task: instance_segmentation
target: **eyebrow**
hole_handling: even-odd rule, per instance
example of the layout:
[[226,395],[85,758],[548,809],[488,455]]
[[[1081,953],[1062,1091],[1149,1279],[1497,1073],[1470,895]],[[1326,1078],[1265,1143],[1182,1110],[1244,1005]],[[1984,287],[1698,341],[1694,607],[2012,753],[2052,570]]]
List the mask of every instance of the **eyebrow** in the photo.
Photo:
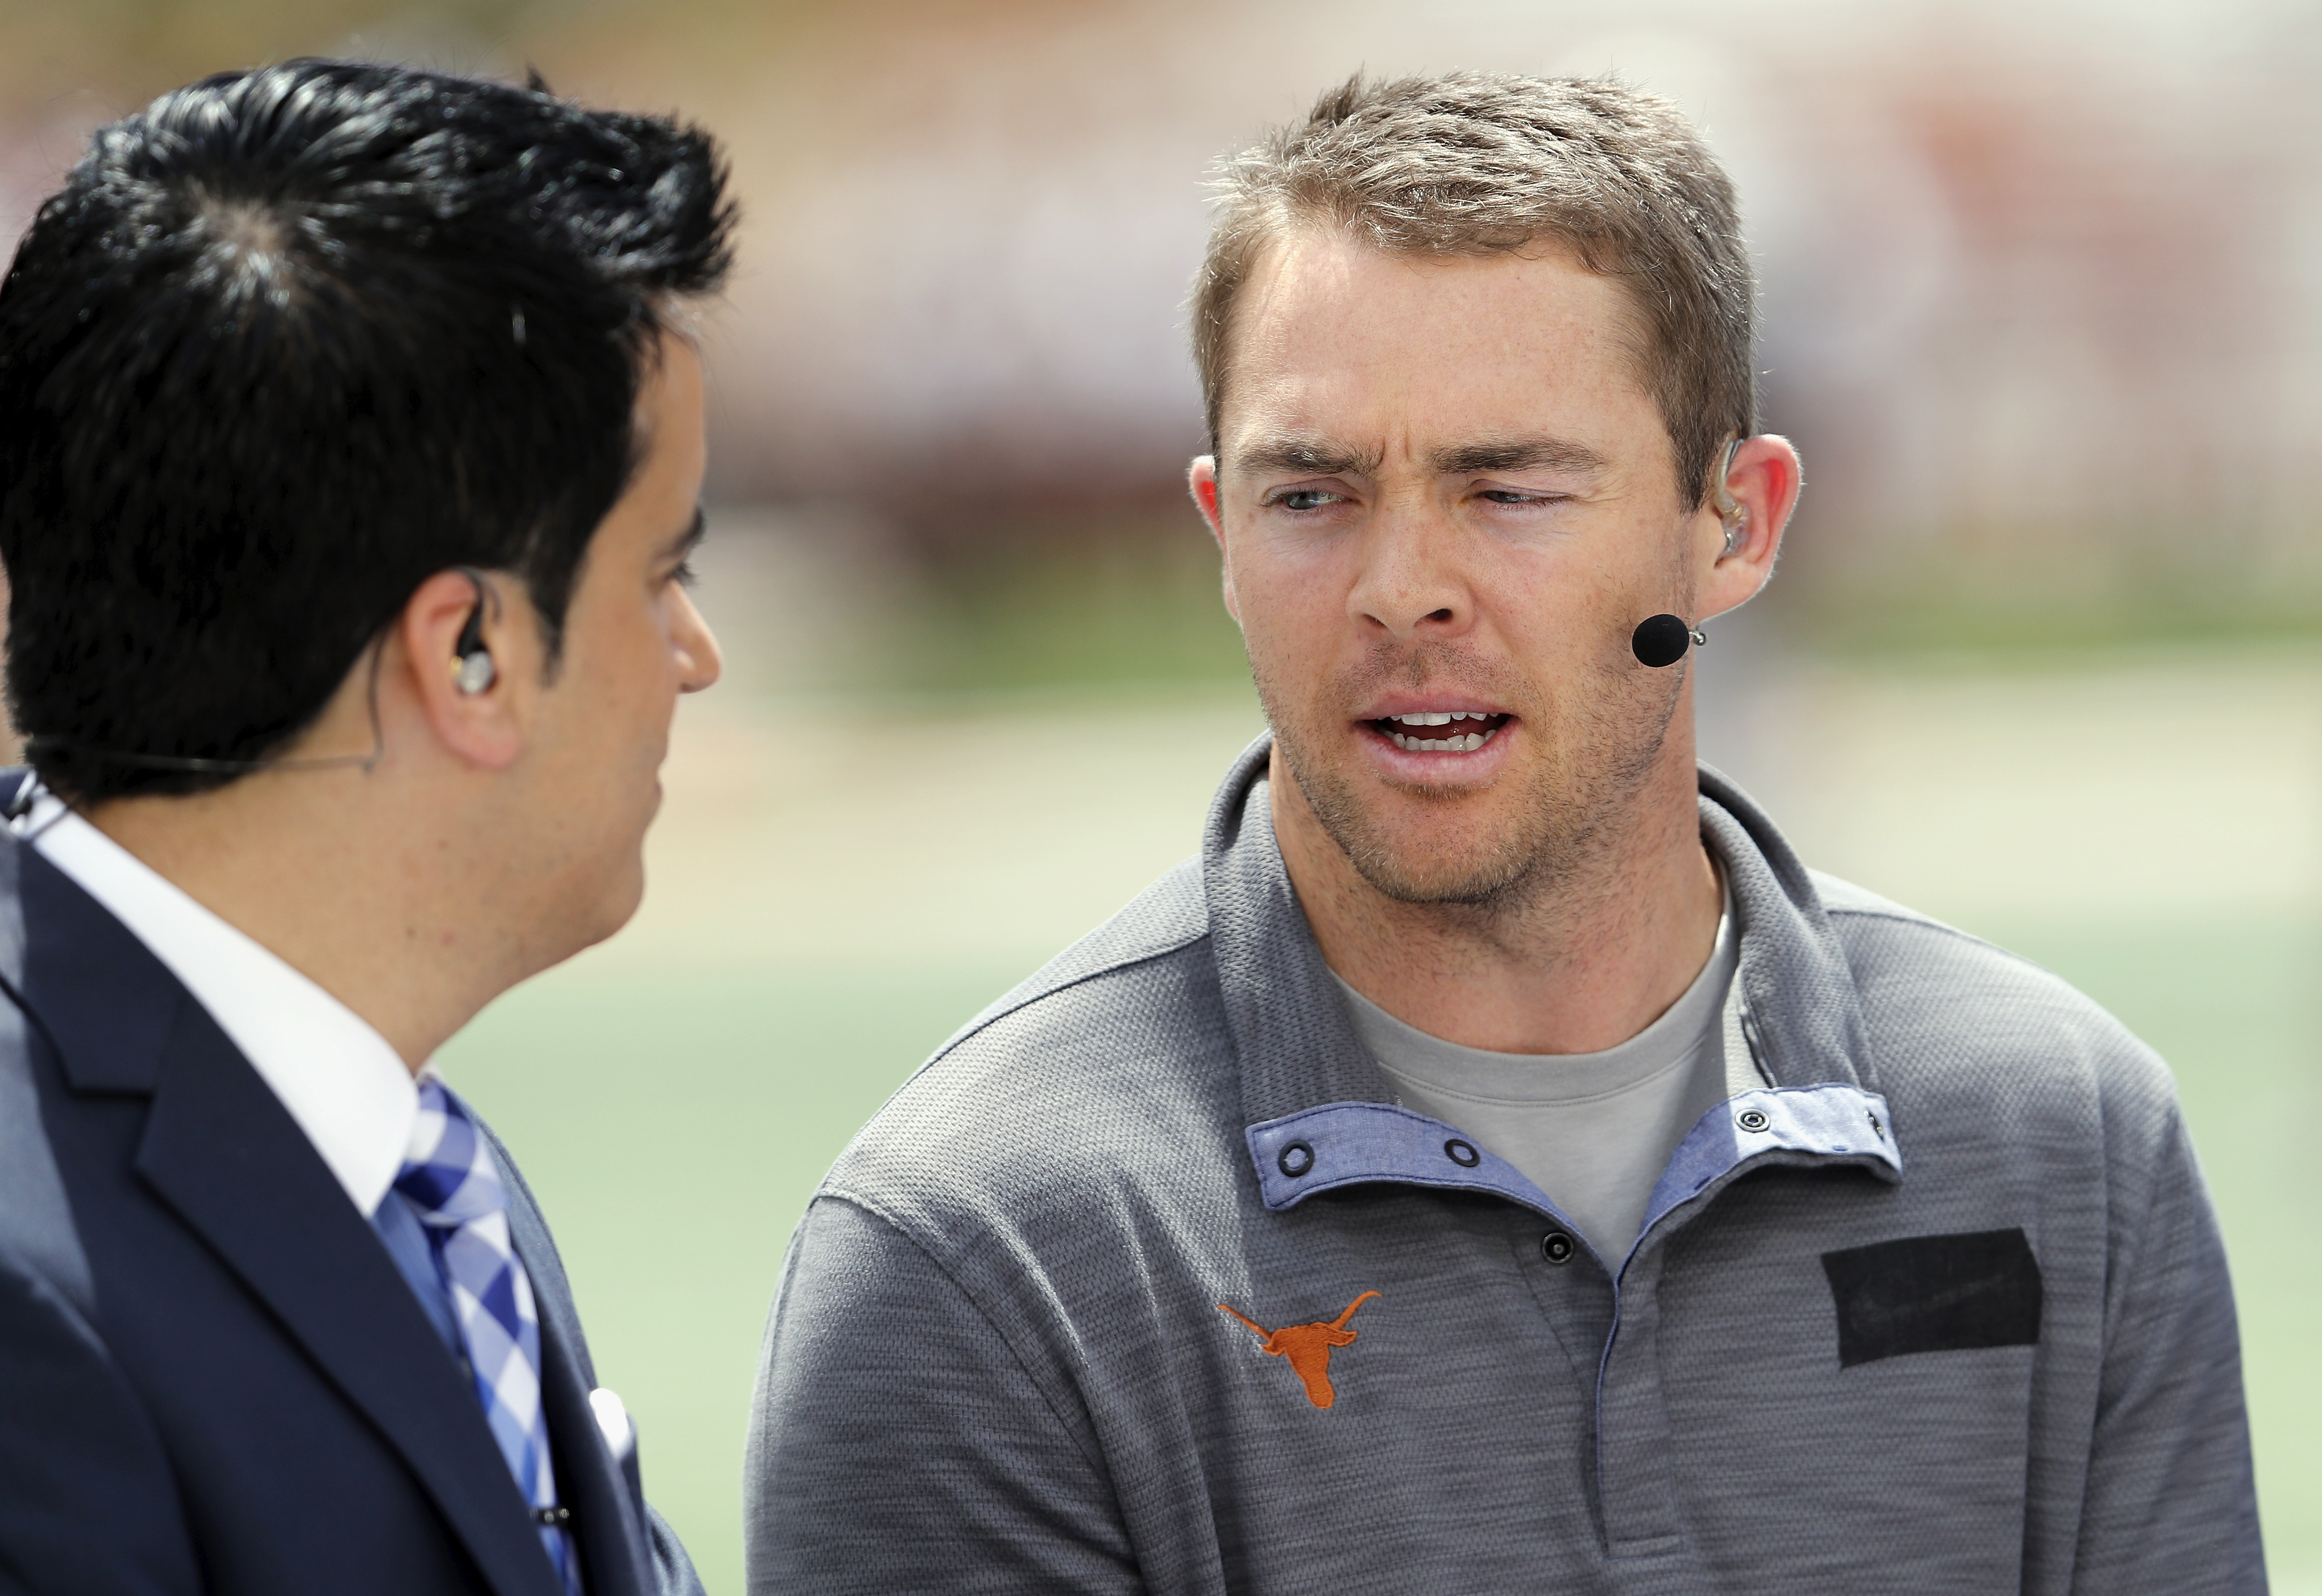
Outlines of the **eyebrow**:
[[[1541,434],[1447,445],[1432,451],[1427,460],[1434,471],[1444,476],[1546,470],[1593,476],[1605,469],[1605,460],[1594,450],[1575,441]],[[1378,451],[1359,451],[1344,445],[1291,436],[1257,441],[1236,456],[1236,469],[1246,473],[1375,476],[1383,462]]]
[[1545,434],[1449,445],[1431,451],[1429,461],[1438,473],[1451,476],[1545,470],[1592,476],[1604,470],[1604,457],[1582,443]]
[[707,533],[706,514],[698,505],[690,521],[685,529],[663,545],[663,554],[668,557],[681,557],[688,554],[702,542]]
[[1307,439],[1278,437],[1258,441],[1238,452],[1233,464],[1238,471],[1253,474],[1288,474],[1368,476],[1376,474],[1382,461],[1376,451],[1364,454],[1343,445]]

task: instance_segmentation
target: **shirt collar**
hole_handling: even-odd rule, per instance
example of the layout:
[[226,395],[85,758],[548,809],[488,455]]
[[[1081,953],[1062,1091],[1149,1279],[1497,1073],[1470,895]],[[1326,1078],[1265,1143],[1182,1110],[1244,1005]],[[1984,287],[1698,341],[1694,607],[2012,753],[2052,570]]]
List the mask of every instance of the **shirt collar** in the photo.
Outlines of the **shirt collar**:
[[1334,986],[1291,882],[1274,834],[1266,775],[1273,740],[1261,734],[1237,760],[1217,794],[1205,827],[1202,868],[1212,951],[1227,1022],[1239,1065],[1244,1111],[1248,1124],[1268,1122],[1316,1106],[1346,1102],[1391,1103],[1393,1086],[1358,1037]]
[[[1211,807],[1202,868],[1220,989],[1240,1072],[1248,1152],[1266,1206],[1280,1211],[1339,1186],[1384,1182],[1488,1192],[1562,1218],[1531,1180],[1442,1123],[1394,1106],[1386,1077],[1360,1043],[1294,894],[1272,830],[1266,777],[1272,739],[1262,735],[1236,762]],[[1851,972],[1806,871],[1767,818],[1720,774],[1704,765],[1699,774],[1702,837],[1724,871],[1739,954],[1728,1025],[1764,1078],[1754,1082],[1729,1048],[1729,1082],[1742,1090],[1697,1120],[1668,1163],[1648,1205],[1645,1234],[1668,1215],[1711,1196],[1741,1170],[1766,1163],[1845,1163],[1887,1181],[1900,1180],[1902,1163],[1886,1101],[1869,1082],[1863,1026]],[[1616,1277],[1623,1262],[1603,1260]]]
[[309,978],[189,896],[44,789],[14,825],[20,835],[135,935],[199,1002],[274,1092],[361,1214],[372,1215],[400,1170],[418,1114],[415,1076],[379,1033]]
[[[1202,868],[1221,996],[1239,1065],[1247,1123],[1256,1125],[1328,1104],[1392,1102],[1393,1088],[1358,1036],[1303,916],[1272,829],[1267,775],[1272,740],[1267,734],[1244,750],[1218,791],[1205,829]],[[1735,984],[1756,1062],[1770,1088],[1839,1085],[1876,1091],[1852,975],[1805,868],[1768,818],[1723,776],[1705,764],[1699,773],[1702,834],[1724,873],[1739,951]]]

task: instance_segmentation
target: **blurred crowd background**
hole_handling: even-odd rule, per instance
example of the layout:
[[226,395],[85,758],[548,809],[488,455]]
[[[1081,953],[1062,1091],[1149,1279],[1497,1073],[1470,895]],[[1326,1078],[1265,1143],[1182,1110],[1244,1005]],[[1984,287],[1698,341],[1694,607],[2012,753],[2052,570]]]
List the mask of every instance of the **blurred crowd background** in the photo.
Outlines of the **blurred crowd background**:
[[713,371],[712,535],[700,596],[729,652],[728,682],[681,715],[646,910],[623,936],[508,997],[453,1045],[445,1063],[517,1146],[559,1227],[605,1378],[640,1416],[648,1483],[720,1591],[738,1587],[738,1462],[756,1337],[789,1233],[824,1164],[899,1080],[954,1026],[1193,848],[1211,784],[1261,722],[1181,473],[1201,434],[1182,306],[1205,231],[1204,169],[1355,69],[1618,70],[1687,108],[1738,178],[1762,281],[1766,424],[1801,444],[1810,484],[1778,583],[1700,655],[1705,752],[1766,800],[1810,858],[2057,968],[2110,1005],[2171,1059],[2217,1195],[2242,1298],[2263,1503],[2277,1590],[2322,1592],[2322,1249],[2303,1136],[2322,1094],[2322,144],[2309,132],[2322,11],[2280,2],[1507,0],[0,0],[0,236],[12,237],[96,124],[201,73],[300,53],[361,55],[503,76],[536,68],[559,93],[695,119],[727,141],[745,218],[739,273],[701,328]]

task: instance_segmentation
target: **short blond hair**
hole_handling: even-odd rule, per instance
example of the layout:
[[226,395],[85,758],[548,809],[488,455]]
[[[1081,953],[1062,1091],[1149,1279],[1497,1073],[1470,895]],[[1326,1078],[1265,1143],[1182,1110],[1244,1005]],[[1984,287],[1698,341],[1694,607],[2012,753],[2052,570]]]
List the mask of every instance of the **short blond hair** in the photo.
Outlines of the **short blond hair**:
[[1456,73],[1371,83],[1358,74],[1321,96],[1304,123],[1284,127],[1221,164],[1217,215],[1193,296],[1193,337],[1211,448],[1217,447],[1230,316],[1237,296],[1266,247],[1299,227],[1328,226],[1388,252],[1469,257],[1516,251],[1546,240],[1569,249],[1586,269],[1623,279],[1641,315],[1642,377],[1674,443],[1679,495],[1694,508],[1703,503],[1721,442],[1755,433],[1756,400],[1752,367],[1754,286],[1731,181],[1671,103],[1613,79]]

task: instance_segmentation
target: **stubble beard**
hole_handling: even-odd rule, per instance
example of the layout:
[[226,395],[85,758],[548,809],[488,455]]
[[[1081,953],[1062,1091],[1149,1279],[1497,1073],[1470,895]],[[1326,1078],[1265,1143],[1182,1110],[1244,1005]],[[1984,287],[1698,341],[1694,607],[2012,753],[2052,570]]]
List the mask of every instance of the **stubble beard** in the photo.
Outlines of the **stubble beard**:
[[[1629,834],[1641,792],[1659,758],[1682,686],[1683,670],[1641,678],[1631,672],[1593,672],[1554,695],[1449,643],[1380,646],[1361,664],[1338,675],[1302,710],[1262,667],[1253,672],[1282,757],[1321,827],[1371,889],[1396,903],[1475,911],[1490,919],[1517,914],[1598,875]],[[1454,844],[1431,847],[1382,817],[1378,779],[1325,751],[1342,749],[1346,716],[1332,709],[1367,702],[1384,684],[1400,679],[1416,691],[1431,684],[1480,692],[1514,714],[1537,751],[1520,777],[1519,798],[1481,835],[1453,826]],[[1479,795],[1465,789],[1401,787],[1400,793],[1443,807],[1476,804]]]

